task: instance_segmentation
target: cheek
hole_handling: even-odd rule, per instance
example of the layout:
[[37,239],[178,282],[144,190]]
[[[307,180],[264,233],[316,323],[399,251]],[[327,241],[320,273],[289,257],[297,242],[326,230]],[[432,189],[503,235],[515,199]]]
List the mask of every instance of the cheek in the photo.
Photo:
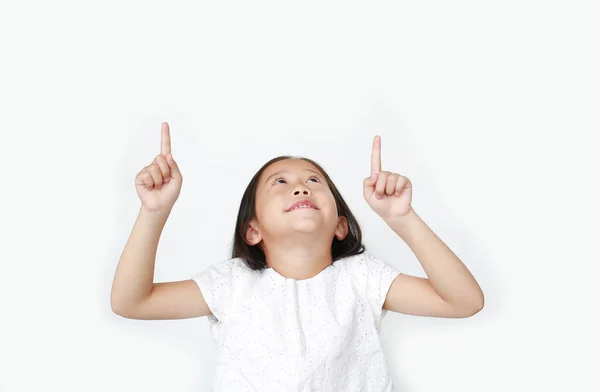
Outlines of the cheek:
[[333,216],[333,215],[337,216],[337,207],[335,199],[333,196],[334,195],[327,195],[326,199],[327,210],[329,214]]
[[258,220],[261,221],[266,216],[267,216],[271,215],[276,207],[273,202],[273,200],[257,199],[255,206],[255,213]]
[[265,212],[267,209],[265,203],[261,201],[262,202],[257,202],[255,208],[255,213],[257,217],[259,220],[264,216]]

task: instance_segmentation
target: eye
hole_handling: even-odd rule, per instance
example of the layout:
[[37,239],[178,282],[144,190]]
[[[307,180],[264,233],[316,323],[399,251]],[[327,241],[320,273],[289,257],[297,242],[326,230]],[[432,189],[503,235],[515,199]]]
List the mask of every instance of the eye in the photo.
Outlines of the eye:
[[[278,183],[280,182],[278,181],[283,181],[285,184],[285,179],[283,177],[279,177],[275,179],[272,184],[274,185]],[[315,176],[311,176],[309,179],[309,180],[313,179],[317,181],[314,182],[320,182],[320,181],[319,177]]]

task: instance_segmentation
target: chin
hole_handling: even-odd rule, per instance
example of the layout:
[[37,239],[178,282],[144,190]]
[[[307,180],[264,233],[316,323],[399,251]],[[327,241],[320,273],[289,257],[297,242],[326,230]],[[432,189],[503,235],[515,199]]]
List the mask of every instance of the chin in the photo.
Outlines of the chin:
[[291,225],[291,228],[297,231],[314,232],[323,230],[323,226],[314,222],[298,222],[298,223]]
[[281,228],[281,232],[291,233],[294,232],[301,232],[306,233],[321,232],[325,230],[325,226],[322,222],[318,222],[313,220],[301,220],[303,221],[288,222],[290,223]]

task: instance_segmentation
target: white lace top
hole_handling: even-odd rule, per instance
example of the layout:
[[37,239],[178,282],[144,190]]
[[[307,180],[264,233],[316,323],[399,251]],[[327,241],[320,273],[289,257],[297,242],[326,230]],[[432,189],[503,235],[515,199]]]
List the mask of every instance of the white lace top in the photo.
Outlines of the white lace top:
[[239,258],[222,261],[193,276],[213,314],[208,317],[210,331],[218,349],[214,391],[306,392],[311,391],[365,391],[390,392],[394,390],[379,338],[380,322],[387,311],[382,309],[390,284],[401,273],[389,263],[377,259],[367,253],[337,260],[312,278],[301,280],[286,278],[271,268],[254,272]]

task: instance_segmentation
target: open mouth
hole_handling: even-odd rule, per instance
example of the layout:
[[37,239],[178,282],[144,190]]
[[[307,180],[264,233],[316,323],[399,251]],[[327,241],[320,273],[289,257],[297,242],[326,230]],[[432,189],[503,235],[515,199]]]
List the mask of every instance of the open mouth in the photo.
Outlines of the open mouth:
[[299,206],[292,209],[287,212],[289,212],[298,210],[307,209],[315,210],[316,209],[310,206],[302,205],[304,206]]
[[306,200],[301,200],[295,203],[285,211],[289,212],[297,210],[310,209],[318,210],[318,209],[315,205],[315,204],[310,201],[305,199]]

